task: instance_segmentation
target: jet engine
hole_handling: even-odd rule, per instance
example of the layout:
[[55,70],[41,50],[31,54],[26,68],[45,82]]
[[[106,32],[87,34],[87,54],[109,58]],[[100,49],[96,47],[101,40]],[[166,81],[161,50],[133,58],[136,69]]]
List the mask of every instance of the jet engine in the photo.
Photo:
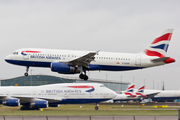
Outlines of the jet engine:
[[3,105],[10,106],[20,106],[20,102],[19,99],[9,99],[7,100],[2,102]]
[[32,107],[37,108],[47,108],[48,106],[48,101],[44,100],[45,101],[36,101],[32,103],[31,104]]
[[76,69],[76,67],[71,66],[65,63],[62,63],[54,62],[52,63],[51,64],[51,71],[56,72],[63,74],[71,74],[80,73],[80,71]]

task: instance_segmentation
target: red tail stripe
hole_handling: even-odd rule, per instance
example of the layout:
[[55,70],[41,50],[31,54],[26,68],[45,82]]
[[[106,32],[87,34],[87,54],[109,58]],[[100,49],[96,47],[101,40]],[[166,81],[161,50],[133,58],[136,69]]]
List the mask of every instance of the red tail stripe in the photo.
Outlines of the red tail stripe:
[[125,95],[133,95],[131,93],[125,92]]
[[131,85],[133,86],[128,87],[128,90],[135,87],[135,85]]
[[142,95],[140,96],[144,95],[140,93],[136,93],[136,95]]
[[160,53],[155,51],[151,51],[146,49],[145,51],[144,49],[145,54],[149,56],[156,56],[161,58],[162,57],[166,57]]
[[165,34],[155,39],[151,44],[153,44],[157,43],[161,41],[170,41],[172,34],[173,33],[169,33]]
[[138,90],[146,88],[144,87],[146,86],[142,86],[142,87],[138,89]]

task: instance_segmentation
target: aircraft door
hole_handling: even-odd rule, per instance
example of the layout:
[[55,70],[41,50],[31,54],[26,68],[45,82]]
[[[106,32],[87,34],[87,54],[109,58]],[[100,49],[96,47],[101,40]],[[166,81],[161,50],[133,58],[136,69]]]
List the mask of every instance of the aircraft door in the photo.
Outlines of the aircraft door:
[[29,58],[29,54],[27,53],[23,53],[23,58],[24,60],[28,60]]
[[140,66],[141,64],[141,55],[137,55],[136,57],[135,64],[136,66]]
[[90,91],[89,96],[89,97],[93,97],[92,93]]
[[71,59],[71,55],[69,53],[67,56],[67,60],[70,61]]
[[36,97],[36,91],[33,91],[32,96],[35,97]]

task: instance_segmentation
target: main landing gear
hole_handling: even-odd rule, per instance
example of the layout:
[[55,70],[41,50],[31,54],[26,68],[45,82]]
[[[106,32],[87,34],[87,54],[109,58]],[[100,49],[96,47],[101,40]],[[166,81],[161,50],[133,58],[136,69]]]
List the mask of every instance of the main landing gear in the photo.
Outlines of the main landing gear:
[[96,103],[95,111],[96,110],[100,109],[99,108],[99,103]]
[[85,80],[85,81],[88,80],[88,76],[86,74],[82,74],[82,72],[79,76],[79,78]]
[[33,107],[32,108],[28,106],[23,106],[19,109],[22,110],[39,110],[41,108],[37,108]]
[[25,71],[24,76],[28,76],[29,66],[26,66],[26,73]]

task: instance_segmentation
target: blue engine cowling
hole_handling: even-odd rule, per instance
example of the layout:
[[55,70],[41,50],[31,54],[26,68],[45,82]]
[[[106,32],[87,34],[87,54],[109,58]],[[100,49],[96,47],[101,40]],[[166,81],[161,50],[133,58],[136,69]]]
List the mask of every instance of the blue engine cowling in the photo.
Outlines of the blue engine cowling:
[[9,99],[5,101],[3,101],[3,105],[10,106],[19,106],[20,104],[19,99]]
[[47,108],[48,106],[48,101],[44,100],[45,101],[36,101],[33,103],[31,103],[31,106],[37,108]]
[[59,107],[59,105],[57,104],[49,104],[49,107]]
[[3,104],[3,102],[4,101],[0,100],[0,104]]
[[60,73],[65,74],[73,74],[81,72],[76,69],[76,68],[69,65],[65,63],[62,63],[54,62],[52,63],[51,64],[51,71]]

